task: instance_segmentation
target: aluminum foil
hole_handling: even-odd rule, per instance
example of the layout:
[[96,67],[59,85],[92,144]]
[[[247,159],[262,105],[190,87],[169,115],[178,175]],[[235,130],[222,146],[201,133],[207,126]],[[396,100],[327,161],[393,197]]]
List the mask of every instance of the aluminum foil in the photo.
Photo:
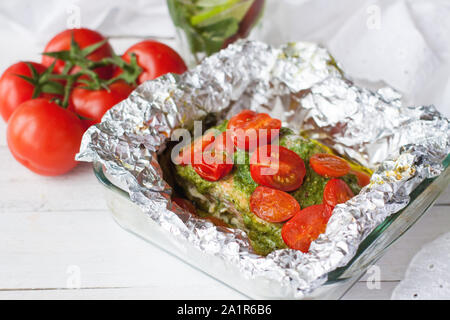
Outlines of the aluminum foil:
[[[438,113],[432,106],[403,107],[400,95],[391,88],[383,88],[375,92],[358,87],[346,78],[325,49],[313,43],[292,43],[276,48],[254,41],[241,41],[203,61],[201,65],[180,76],[167,75],[141,85],[125,100],[110,110],[99,124],[90,128],[84,135],[78,160],[101,162],[108,173],[127,186],[132,201],[180,243],[189,242],[206,255],[213,255],[238,267],[241,275],[250,279],[265,279],[277,281],[285,290],[285,297],[301,298],[325,282],[329,272],[348,263],[365,237],[388,216],[404,208],[409,202],[409,195],[423,179],[437,176],[443,171],[442,162],[449,152],[449,121]],[[339,152],[375,170],[370,183],[356,196],[347,202],[336,207],[325,231],[313,244],[307,254],[290,249],[276,250],[264,258],[252,253],[245,232],[218,228],[207,221],[195,218],[170,201],[171,188],[163,179],[157,156],[163,151],[170,136],[176,128],[190,126],[194,120],[213,114],[219,119],[229,116],[242,108],[268,112],[282,120],[284,126],[303,131]]]

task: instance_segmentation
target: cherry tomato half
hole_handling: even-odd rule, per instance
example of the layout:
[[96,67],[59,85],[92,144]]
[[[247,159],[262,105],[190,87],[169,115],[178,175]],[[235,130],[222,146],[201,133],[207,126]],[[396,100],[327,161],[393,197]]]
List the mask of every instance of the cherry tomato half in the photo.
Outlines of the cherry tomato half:
[[334,155],[325,153],[317,153],[310,157],[309,161],[310,165],[315,172],[320,175],[327,177],[340,177],[346,175],[350,170],[350,166],[344,159]]
[[231,132],[235,146],[241,149],[248,150],[254,150],[256,147],[271,143],[272,140],[278,136],[279,130],[281,127],[281,120],[271,118],[268,114],[262,113],[255,113],[249,110],[245,110],[230,119],[226,128],[231,131]]
[[[0,113],[4,120],[7,121],[15,109],[22,103],[31,99],[35,88],[34,85],[23,79],[18,76],[19,75],[30,77],[32,76],[31,71],[27,64],[24,62],[19,62],[6,69],[0,79]],[[40,74],[44,72],[47,68],[39,63],[29,62],[36,70]],[[43,93],[39,97],[50,98],[57,97],[55,95]]]
[[17,160],[26,167],[35,172],[42,175],[53,176],[62,174],[67,172],[76,166],[77,162],[75,156],[79,149],[82,136],[84,132],[84,128],[81,122],[73,112],[62,108],[56,104],[44,98],[40,98],[27,101],[20,105],[12,115],[9,120],[7,130],[7,140],[10,151]]
[[208,181],[217,181],[224,177],[232,170],[233,166],[233,159],[226,152],[221,150],[217,150],[213,148],[208,148],[203,152],[202,159],[199,164],[196,158],[192,165],[197,174],[204,179]]
[[[137,56],[137,63],[143,70],[138,79],[138,85],[148,80],[154,79],[167,73],[172,73],[181,74],[185,72],[187,68],[182,58],[178,54],[177,52],[170,47],[157,41],[149,40],[145,40],[132,46],[126,51],[122,57],[126,62],[130,62],[130,54],[133,53]],[[119,75],[123,70],[117,69],[115,76]]]
[[191,144],[186,146],[181,149],[177,157],[175,158],[174,163],[178,165],[186,165],[190,164],[191,165],[197,162],[201,164],[203,153],[207,147],[215,141],[215,136],[213,131],[207,131],[204,135],[194,140]]
[[82,120],[86,127],[93,125],[100,122],[104,114],[111,108],[128,97],[134,88],[122,81],[118,81],[111,84],[108,89],[92,90],[85,89],[81,86],[75,87],[72,92],[71,97],[72,104],[75,112],[86,119]]
[[357,178],[357,182],[360,187],[363,187],[369,184],[371,176],[363,171],[355,170],[351,169],[349,173],[354,174]]
[[[85,28],[79,28],[77,29],[68,29],[59,33],[50,40],[45,47],[44,52],[54,52],[70,50],[71,46],[72,34],[75,41],[80,47],[82,49],[104,40],[106,38],[96,31]],[[113,50],[109,43],[107,42],[86,57],[92,61],[98,61],[104,58],[112,56]],[[114,66],[110,65],[104,67],[100,67],[94,70],[101,78],[106,79],[111,78],[114,70]],[[52,57],[43,55],[42,62],[44,66],[49,67],[56,59]],[[65,62],[61,60],[57,60],[55,66],[55,71],[60,73],[64,70]],[[74,67],[71,73],[75,73],[80,68]]]
[[250,208],[253,213],[262,219],[273,223],[285,221],[291,218],[300,212],[300,206],[296,199],[289,194],[288,193],[264,186],[258,186],[251,195],[250,200]]
[[306,254],[309,250],[311,242],[315,240],[321,233],[325,232],[328,221],[330,216],[330,212],[324,204],[320,204],[318,205],[313,205],[303,209],[292,218],[284,224],[281,231],[281,235],[284,241],[289,248],[302,251]]
[[296,153],[282,146],[266,145],[255,150],[250,159],[250,170],[253,180],[258,184],[284,191],[292,191],[297,189],[302,185],[306,170],[305,165],[301,157]]
[[239,127],[243,125],[247,122],[249,121],[257,115],[258,114],[254,111],[250,110],[243,110],[238,114],[234,116],[229,120],[227,125],[227,129],[232,130]]
[[333,208],[338,204],[343,203],[351,199],[354,195],[352,191],[348,185],[343,180],[339,179],[330,179],[327,183],[324,189],[323,202]]

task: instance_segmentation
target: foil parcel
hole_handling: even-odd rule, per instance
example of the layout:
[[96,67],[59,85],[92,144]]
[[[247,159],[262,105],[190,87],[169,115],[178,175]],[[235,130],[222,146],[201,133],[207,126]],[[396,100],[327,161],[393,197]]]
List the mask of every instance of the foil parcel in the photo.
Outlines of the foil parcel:
[[[327,50],[314,43],[290,43],[277,48],[259,42],[242,40],[206,59],[200,65],[180,76],[169,74],[141,85],[125,100],[114,107],[104,116],[101,123],[92,127],[85,133],[77,159],[83,161],[100,162],[108,174],[127,186],[131,200],[180,243],[188,242],[206,255],[213,255],[237,266],[241,276],[251,279],[265,279],[277,281],[285,290],[281,293],[288,297],[302,298],[327,281],[327,273],[347,264],[355,254],[360,242],[387,217],[405,207],[410,200],[409,195],[424,179],[435,177],[443,171],[442,162],[449,152],[449,121],[432,106],[407,107],[402,105],[401,96],[388,86],[374,92],[357,86],[347,79]],[[213,115],[218,119],[226,118],[243,108],[266,112],[282,120],[284,126],[300,131],[332,148],[339,153],[375,171],[368,186],[346,203],[336,206],[325,233],[312,243],[308,253],[287,249],[277,250],[265,257],[254,254],[244,233],[233,229],[226,232],[205,220],[196,218],[170,201],[171,188],[163,178],[158,156],[164,149],[173,131],[181,127],[189,127],[193,121]]]

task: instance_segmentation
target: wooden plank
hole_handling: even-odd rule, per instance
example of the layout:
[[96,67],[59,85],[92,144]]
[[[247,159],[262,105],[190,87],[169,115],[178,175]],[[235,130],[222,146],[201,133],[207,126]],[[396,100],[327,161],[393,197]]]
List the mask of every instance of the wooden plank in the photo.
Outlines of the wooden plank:
[[[45,297],[52,288],[61,291],[63,296],[71,293],[63,290],[68,287],[95,288],[148,287],[142,294],[146,297],[157,298],[160,294],[164,297],[207,297],[210,291],[212,295],[234,298],[241,296],[233,290],[158,248],[125,231],[114,222],[108,211],[87,212],[65,212],[5,213],[1,216],[0,231],[0,250],[1,254],[0,273],[0,298],[11,295],[21,296],[24,291],[10,293],[18,289],[48,288],[42,293]],[[39,296],[35,291],[27,294]],[[77,296],[78,291],[70,291]]]
[[392,292],[397,285],[398,285],[399,281],[386,282],[380,282],[378,287],[376,286],[368,286],[366,282],[357,282],[346,294],[342,299],[345,300],[388,300],[391,298]]
[[[114,223],[108,211],[87,212],[68,211],[62,212],[3,213],[0,228],[0,251],[2,255],[2,262],[0,266],[0,288],[7,289],[9,293],[1,292],[0,296],[13,294],[14,289],[45,288],[54,289],[63,291],[72,277],[74,270],[80,270],[80,286],[83,288],[152,287],[168,296],[171,291],[187,295],[182,298],[188,298],[194,288],[211,286],[219,296],[219,290],[226,297],[234,291],[159,249],[126,232]],[[399,240],[377,264],[381,271],[381,281],[392,280],[397,281],[403,278],[403,274],[411,258],[420,247],[419,243],[427,243],[437,237],[439,232],[446,232],[450,225],[447,214],[433,208],[431,213],[421,221]],[[360,295],[361,285],[357,285],[348,292],[349,297]],[[60,295],[70,295],[65,291]],[[96,291],[100,296],[104,291]],[[26,295],[37,295],[33,292]],[[47,289],[43,294],[48,295]]]
[[[385,254],[375,265],[380,266],[381,279],[385,281],[399,280],[403,279],[405,271],[414,255],[426,244],[434,240],[445,233],[449,232],[450,228],[450,206],[434,206],[414,225],[398,240],[389,248]],[[364,276],[362,280],[366,279]]]
[[10,212],[60,211],[69,210],[105,210],[106,206],[103,196],[103,188],[94,176],[91,163],[82,163],[69,173],[58,177],[46,177],[38,175],[30,171],[15,160],[10,153],[7,147],[0,147],[0,185],[0,214]]
[[200,284],[187,288],[181,285],[173,284],[165,286],[159,286],[139,288],[103,288],[71,289],[27,290],[0,291],[0,299],[12,299],[16,300],[25,299],[55,299],[59,300],[70,299],[83,299],[94,300],[98,299],[117,300],[145,300],[149,299],[160,300],[190,300],[194,299],[203,300],[222,300],[247,299],[232,289],[215,284],[215,285],[200,283]]

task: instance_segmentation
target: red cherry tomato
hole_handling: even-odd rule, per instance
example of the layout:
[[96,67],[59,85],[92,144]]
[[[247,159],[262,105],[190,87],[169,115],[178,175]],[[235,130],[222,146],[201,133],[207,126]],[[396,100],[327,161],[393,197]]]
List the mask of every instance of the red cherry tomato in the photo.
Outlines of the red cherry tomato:
[[296,199],[289,194],[285,192],[263,186],[258,186],[251,195],[250,200],[250,208],[253,213],[262,219],[273,223],[285,221],[291,218],[295,215],[300,212],[300,206]]
[[354,195],[352,191],[348,185],[343,180],[337,179],[330,179],[327,183],[324,189],[323,199],[323,203],[324,203],[333,208],[338,204],[343,203],[351,199]]
[[292,191],[297,189],[302,185],[304,177],[306,173],[306,167],[301,157],[296,153],[282,146],[266,145],[255,150],[250,159],[250,170],[253,180],[258,184],[284,191]]
[[9,120],[7,130],[7,140],[10,151],[17,160],[26,167],[35,172],[42,175],[53,176],[62,174],[67,172],[76,166],[75,155],[79,150],[81,139],[84,132],[84,128],[81,122],[75,114],[44,98],[39,98],[26,101],[18,107]]
[[245,123],[249,121],[257,115],[258,114],[254,111],[250,110],[243,110],[238,114],[234,116],[228,121],[227,128],[229,130],[233,130],[234,128],[238,128],[245,124]]
[[[181,74],[185,72],[187,68],[182,58],[178,54],[177,52],[170,47],[157,41],[147,40],[138,43],[129,48],[121,58],[127,62],[130,62],[130,54],[133,53],[137,56],[137,63],[143,70],[138,79],[138,85],[148,80],[154,79],[167,73],[172,73]],[[115,75],[116,76],[120,74],[123,70],[117,69]]]
[[227,127],[231,132],[235,146],[248,151],[254,150],[256,147],[271,143],[271,142],[278,134],[281,127],[281,120],[271,118],[268,114],[262,113],[255,113],[249,110],[245,110],[230,119],[228,123]]
[[369,184],[371,176],[366,173],[362,171],[356,170],[350,170],[350,172],[348,173],[354,174],[357,178],[357,182],[360,187],[363,187]]
[[217,181],[224,177],[232,170],[233,166],[233,160],[226,152],[212,148],[206,149],[203,153],[202,159],[199,164],[196,158],[193,165],[192,165],[197,174],[204,179],[208,181]]
[[310,165],[315,172],[320,175],[327,177],[340,177],[345,175],[350,172],[350,167],[348,163],[343,159],[337,156],[331,154],[323,153],[317,153],[312,156],[309,160]]
[[225,131],[220,134],[220,135],[216,136],[214,142],[206,147],[209,148],[213,148],[218,151],[222,151],[227,153],[230,157],[231,156],[233,155],[235,151],[235,147],[233,142],[232,137],[229,131]]
[[[18,76],[19,75],[30,77],[32,76],[31,71],[27,64],[24,62],[18,62],[7,69],[0,78],[0,113],[5,121],[7,121],[15,109],[22,103],[31,99],[35,88],[34,85],[23,79]],[[36,70],[40,74],[46,70],[46,67],[38,63],[29,62]],[[42,93],[39,97],[51,98],[56,97],[56,95]]]
[[182,198],[174,197],[172,200],[178,205],[185,210],[189,212],[194,215],[198,214],[197,213],[195,206],[189,200]]
[[190,144],[181,149],[179,154],[176,158],[174,162],[175,164],[184,165],[193,164],[196,162],[201,163],[204,150],[205,152],[206,147],[215,141],[215,134],[211,131],[207,131],[204,135],[200,137],[195,140]]
[[282,237],[287,246],[292,249],[299,250],[305,253],[309,251],[310,244],[322,233],[325,232],[328,221],[330,216],[330,212],[323,203],[318,205],[313,205],[301,210],[301,211],[283,225],[281,232]]
[[[82,49],[106,39],[99,32],[84,28],[80,28],[78,29],[70,29],[62,31],[51,39],[47,44],[43,52],[53,52],[70,50],[72,35],[73,34],[74,39]],[[106,57],[111,57],[113,53],[113,49],[107,41],[106,43],[86,57],[92,61],[98,61]],[[94,70],[101,78],[106,79],[111,78],[115,68],[111,65],[110,66],[100,67]],[[43,55],[42,62],[44,66],[49,67],[54,62],[55,58]],[[55,71],[61,73],[64,68],[65,62],[61,60],[57,60],[55,66]],[[76,67],[70,72],[73,73],[77,72],[80,68]]]
[[102,117],[109,109],[128,97],[134,88],[122,81],[118,81],[111,84],[108,89],[92,90],[84,89],[82,85],[73,89],[71,96],[71,101],[75,112],[86,119],[81,120],[88,127],[100,122]]

